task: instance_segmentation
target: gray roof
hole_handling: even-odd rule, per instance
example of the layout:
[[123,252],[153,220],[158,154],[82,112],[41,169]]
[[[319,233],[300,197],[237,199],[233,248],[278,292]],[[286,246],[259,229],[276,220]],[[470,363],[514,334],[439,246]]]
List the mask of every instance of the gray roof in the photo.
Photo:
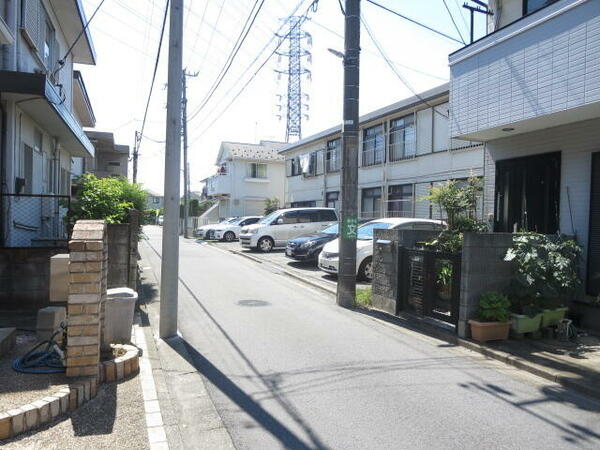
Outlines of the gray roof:
[[272,160],[283,160],[283,157],[278,153],[281,148],[287,145],[286,143],[273,141],[262,141],[258,144],[231,142],[226,141],[221,143],[221,147],[217,159],[217,165],[221,159],[224,152],[227,151],[230,157],[234,159]]
[[[359,117],[359,124],[364,124],[391,114],[423,104],[423,100],[428,101],[447,95],[449,91],[449,82],[423,92],[417,96],[413,96],[376,110]],[[341,124],[334,127],[327,129],[283,147],[279,152],[284,153],[298,148],[310,143],[332,135],[341,133]]]

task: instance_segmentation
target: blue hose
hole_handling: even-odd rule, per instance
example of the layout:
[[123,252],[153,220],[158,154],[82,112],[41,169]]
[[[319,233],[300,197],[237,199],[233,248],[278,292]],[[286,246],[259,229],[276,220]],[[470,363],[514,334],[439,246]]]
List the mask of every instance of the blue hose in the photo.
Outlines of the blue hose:
[[[16,371],[23,373],[38,374],[47,374],[64,372],[65,368],[61,359],[61,355],[56,350],[56,344],[53,337],[60,332],[56,332],[50,339],[37,345],[26,354],[19,358],[13,361],[12,368]],[[46,349],[42,351],[35,351],[46,342],[47,344]]]

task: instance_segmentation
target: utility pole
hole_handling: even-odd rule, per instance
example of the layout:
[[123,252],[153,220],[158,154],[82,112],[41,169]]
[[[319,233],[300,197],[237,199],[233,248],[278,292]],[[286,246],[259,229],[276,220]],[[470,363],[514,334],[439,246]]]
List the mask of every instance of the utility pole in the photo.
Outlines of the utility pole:
[[161,276],[160,293],[160,317],[159,332],[161,339],[177,335],[178,291],[179,226],[180,182],[181,136],[182,127],[181,120],[182,85],[181,81],[182,71],[183,10],[183,0],[170,0],[170,9],[167,109],[165,163],[164,192],[164,220],[162,242]]
[[137,130],[135,133],[135,138],[133,154],[133,183],[135,184],[137,181],[138,158],[138,150],[141,137],[140,133]]
[[183,91],[182,108],[183,132],[183,137],[184,181],[184,223],[183,232],[185,238],[189,238],[189,227],[188,222],[189,214],[190,180],[190,175],[188,159],[188,145],[187,122],[187,83],[186,81],[187,77],[197,77],[198,72],[191,74],[184,69],[182,73],[182,87]]
[[359,76],[360,34],[360,0],[345,0],[345,50],[343,62],[344,66],[344,86],[342,136],[342,194],[338,280],[337,289],[337,305],[344,307],[353,307],[355,303],[356,287],[356,243],[358,219],[357,201],[358,183],[358,148]]

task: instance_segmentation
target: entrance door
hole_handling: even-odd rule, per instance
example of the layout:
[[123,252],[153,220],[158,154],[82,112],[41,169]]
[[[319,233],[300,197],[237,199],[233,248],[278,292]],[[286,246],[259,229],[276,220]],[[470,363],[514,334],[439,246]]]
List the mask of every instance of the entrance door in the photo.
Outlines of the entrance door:
[[524,231],[533,231],[549,234],[557,233],[559,226],[560,170],[561,162],[561,152],[556,152],[526,157],[500,161],[496,162],[496,176],[495,231],[503,232]]
[[593,153],[592,158],[591,191],[590,206],[590,217],[588,247],[587,278],[587,293],[595,296],[600,294],[600,153]]

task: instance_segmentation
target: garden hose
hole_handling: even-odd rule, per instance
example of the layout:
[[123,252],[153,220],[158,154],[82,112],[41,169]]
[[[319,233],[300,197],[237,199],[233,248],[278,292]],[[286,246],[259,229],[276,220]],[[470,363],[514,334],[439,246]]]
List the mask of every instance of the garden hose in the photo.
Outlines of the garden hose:
[[[54,339],[60,333],[64,333],[64,325],[61,323],[61,329],[54,332],[50,339],[40,343],[33,347],[29,352],[13,361],[12,368],[16,371],[23,373],[38,374],[43,374],[60,373],[65,371],[64,360],[64,353]],[[44,345],[46,345],[45,350],[37,350]]]

